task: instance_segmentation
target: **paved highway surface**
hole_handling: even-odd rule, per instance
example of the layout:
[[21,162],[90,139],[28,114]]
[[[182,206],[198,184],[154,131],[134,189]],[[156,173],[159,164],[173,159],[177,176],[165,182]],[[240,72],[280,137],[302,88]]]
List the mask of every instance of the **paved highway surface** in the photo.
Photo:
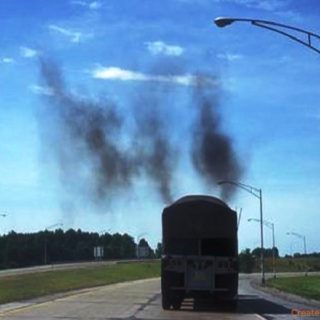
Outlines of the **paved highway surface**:
[[[289,320],[302,318],[291,315],[291,309],[317,309],[300,303],[293,303],[252,288],[250,284],[252,277],[242,277],[239,282],[239,303],[236,311],[229,310],[227,306],[215,306],[209,301],[196,301],[186,299],[180,311],[164,311],[161,307],[160,280],[156,279],[142,280],[78,291],[69,296],[54,296],[42,302],[37,301],[9,304],[0,306],[0,318],[12,320],[25,319],[110,319],[126,319],[130,320],[141,319],[175,320],[182,319],[221,320],[238,319],[249,320],[274,319]],[[317,319],[315,316],[309,319]]]

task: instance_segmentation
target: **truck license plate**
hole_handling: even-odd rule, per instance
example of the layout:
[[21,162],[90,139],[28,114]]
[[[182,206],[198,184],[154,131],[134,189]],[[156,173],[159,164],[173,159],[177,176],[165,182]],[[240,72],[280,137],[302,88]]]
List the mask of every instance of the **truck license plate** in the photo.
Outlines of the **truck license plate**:
[[207,280],[206,273],[197,271],[195,271],[193,277],[194,280],[199,281],[205,281]]

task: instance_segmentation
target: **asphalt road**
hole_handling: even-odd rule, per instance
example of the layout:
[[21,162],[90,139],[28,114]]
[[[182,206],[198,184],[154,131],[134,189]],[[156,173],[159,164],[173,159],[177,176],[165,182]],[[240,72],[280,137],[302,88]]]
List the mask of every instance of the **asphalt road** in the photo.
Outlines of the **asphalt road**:
[[[161,307],[160,280],[156,279],[142,280],[78,291],[65,297],[54,296],[42,302],[34,301],[0,306],[0,318],[13,320],[22,319],[107,319],[113,320],[118,319],[157,319],[161,320],[170,319],[199,319],[203,320],[210,319],[216,320],[241,319],[249,320],[274,319],[289,320],[302,318],[291,315],[291,309],[316,309],[300,303],[292,303],[266,293],[258,291],[250,286],[251,277],[242,277],[239,283],[239,303],[236,311],[229,310],[228,306],[215,306],[209,301],[201,301],[185,300],[180,311],[164,311]],[[309,319],[317,319],[316,316]]]

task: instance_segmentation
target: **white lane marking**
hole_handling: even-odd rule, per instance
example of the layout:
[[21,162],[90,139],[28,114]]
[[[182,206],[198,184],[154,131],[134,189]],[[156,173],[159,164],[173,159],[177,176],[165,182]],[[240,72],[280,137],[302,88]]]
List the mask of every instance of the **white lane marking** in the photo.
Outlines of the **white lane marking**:
[[266,320],[268,319],[258,314],[253,314],[261,320]]

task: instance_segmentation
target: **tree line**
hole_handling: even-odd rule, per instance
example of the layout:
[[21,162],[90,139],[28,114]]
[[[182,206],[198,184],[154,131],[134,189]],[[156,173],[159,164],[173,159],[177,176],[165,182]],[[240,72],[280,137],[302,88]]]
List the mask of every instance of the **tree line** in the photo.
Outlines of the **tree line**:
[[[239,270],[240,272],[249,273],[256,271],[259,267],[261,254],[261,248],[258,247],[251,251],[249,248],[242,250],[239,255]],[[279,258],[279,253],[278,249],[276,247],[272,248],[263,248],[264,258],[271,258],[274,256],[275,258]]]
[[[136,257],[136,245],[133,237],[127,234],[121,234],[117,233],[113,234],[106,233],[101,235],[95,232],[87,232],[70,229],[64,232],[61,228],[54,231],[47,230],[34,233],[17,233],[12,231],[5,235],[0,236],[0,269],[24,267],[38,265],[46,263],[73,262],[78,261],[89,261],[94,259],[94,247],[101,246],[104,248],[104,259],[130,259]],[[150,257],[155,254],[150,247]],[[141,239],[143,244],[148,244],[145,239]]]
[[[69,262],[91,261],[95,259],[94,254],[94,247],[98,246],[103,247],[104,251],[103,259],[131,259],[136,258],[136,244],[133,237],[127,234],[121,234],[117,233],[113,234],[108,233],[100,234],[96,232],[86,232],[79,229],[78,230],[70,229],[64,232],[61,228],[54,231],[40,231],[36,233],[17,233],[12,231],[5,235],[0,235],[0,269],[25,267],[46,264]],[[320,253],[314,253],[306,255],[295,253],[292,257],[287,255],[283,258],[279,258],[279,252],[277,248],[265,248],[264,253],[267,263],[266,270],[270,271],[273,253],[278,262],[286,258],[288,266],[283,266],[283,268],[289,268],[293,269],[294,265],[300,263],[302,268],[304,268],[303,263],[301,259],[306,258],[310,259],[309,265],[310,269],[319,270],[320,266],[318,262],[320,257]],[[257,248],[253,250],[247,249],[241,251],[239,255],[239,272],[258,272],[260,267],[260,257],[261,249]],[[139,242],[139,246],[147,246],[149,250],[148,258],[160,258],[162,253],[162,244],[158,243],[156,249],[152,250],[146,240],[143,237]],[[313,258],[315,262],[310,261]],[[292,261],[293,258],[298,259]]]

